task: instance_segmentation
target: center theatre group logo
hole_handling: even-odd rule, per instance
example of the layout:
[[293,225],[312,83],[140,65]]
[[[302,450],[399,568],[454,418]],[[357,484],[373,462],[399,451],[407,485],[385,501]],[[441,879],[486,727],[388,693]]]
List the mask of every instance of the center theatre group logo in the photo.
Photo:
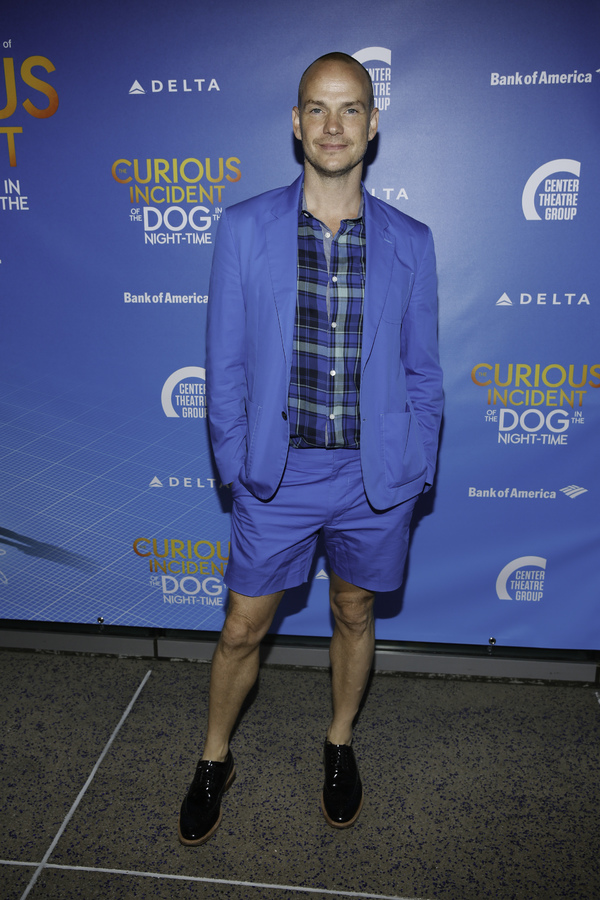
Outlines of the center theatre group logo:
[[547,559],[536,556],[525,556],[513,560],[503,567],[497,578],[496,585],[496,592],[499,599],[530,602],[538,602],[542,600],[544,591]]
[[195,366],[189,366],[180,369],[171,374],[164,383],[161,394],[161,402],[163,410],[166,416],[172,418],[176,417],[189,418],[205,418],[207,413],[206,402],[206,373],[204,368]]
[[555,159],[544,164],[535,170],[526,182],[522,195],[522,208],[525,218],[532,221],[547,220],[573,221],[577,213],[579,193],[581,162],[571,159]]
[[391,101],[391,50],[383,47],[367,47],[354,53],[353,57],[367,69],[372,79],[375,105],[381,112],[389,109]]
[[[117,183],[128,186],[129,220],[143,225],[145,243],[152,245],[191,245],[212,243],[211,225],[219,219],[222,211],[223,193],[227,187],[241,179],[241,162],[237,156],[215,158],[205,157],[132,159],[119,158],[112,164],[111,175]],[[212,211],[206,204],[213,206]]]
[[[20,80],[23,84],[17,88],[17,77],[15,71],[15,62],[13,57],[5,57],[3,63],[6,98],[6,105],[0,112],[0,120],[7,120],[15,115],[19,116],[18,103],[19,95],[26,91],[26,98],[20,105],[31,116],[38,119],[49,118],[56,113],[59,103],[58,94],[52,85],[33,74],[33,69],[42,68],[48,73],[55,72],[55,67],[49,59],[39,54],[25,58],[20,67]],[[12,168],[17,166],[17,145],[14,137],[23,133],[23,125],[0,125],[0,134],[6,134],[9,164]],[[30,95],[32,90],[45,96],[47,100],[45,105],[33,94],[33,101]],[[4,42],[5,48],[11,45],[11,40]]]

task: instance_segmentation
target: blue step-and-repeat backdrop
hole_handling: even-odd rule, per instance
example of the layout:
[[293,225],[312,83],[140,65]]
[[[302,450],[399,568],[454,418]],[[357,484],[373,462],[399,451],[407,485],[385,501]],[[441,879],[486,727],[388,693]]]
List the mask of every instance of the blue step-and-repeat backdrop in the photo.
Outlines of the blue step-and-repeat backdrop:
[[[600,194],[600,4],[591,0],[530,0],[482,3],[478,0],[348,0],[343,4],[184,0],[162,5],[139,0],[31,1],[4,9],[0,23],[4,81],[0,81],[0,618],[170,628],[218,631],[223,621],[231,501],[214,468],[207,434],[204,341],[211,255],[222,208],[297,177],[301,163],[290,124],[299,75],[314,58],[333,49],[354,54],[372,73],[381,126],[365,174],[366,190],[433,227],[438,256],[440,331],[446,402],[437,485],[419,504],[404,590],[377,598],[378,639],[506,645],[557,648],[600,648],[599,584],[600,288],[598,257]],[[329,635],[328,562],[317,555],[309,584],[287,594],[274,627],[282,634]]]

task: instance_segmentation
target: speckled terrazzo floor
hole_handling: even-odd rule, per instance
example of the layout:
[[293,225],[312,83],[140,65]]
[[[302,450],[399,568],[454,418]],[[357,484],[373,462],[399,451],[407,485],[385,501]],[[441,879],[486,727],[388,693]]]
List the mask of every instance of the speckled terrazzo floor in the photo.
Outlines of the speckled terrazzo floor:
[[[366,793],[362,815],[354,828],[338,833],[327,826],[319,810],[322,741],[329,711],[329,677],[325,670],[266,667],[232,744],[239,776],[224,800],[222,827],[203,848],[180,847],[175,833],[179,804],[194,770],[207,696],[209,670],[207,664],[0,652],[0,674],[4,688],[0,706],[0,898],[60,898],[195,898],[243,900],[355,897],[418,898],[422,900],[596,900],[600,895],[600,705],[596,689],[582,686],[493,683],[375,675],[354,739]],[[65,820],[148,670],[149,676],[66,826]]]

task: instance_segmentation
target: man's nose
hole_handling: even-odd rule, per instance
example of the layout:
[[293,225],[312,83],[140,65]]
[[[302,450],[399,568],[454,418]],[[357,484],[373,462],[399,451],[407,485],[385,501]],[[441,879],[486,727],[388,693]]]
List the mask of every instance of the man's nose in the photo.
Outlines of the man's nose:
[[343,126],[340,118],[338,114],[334,113],[330,113],[327,117],[324,129],[326,133],[333,134],[341,133],[343,130]]

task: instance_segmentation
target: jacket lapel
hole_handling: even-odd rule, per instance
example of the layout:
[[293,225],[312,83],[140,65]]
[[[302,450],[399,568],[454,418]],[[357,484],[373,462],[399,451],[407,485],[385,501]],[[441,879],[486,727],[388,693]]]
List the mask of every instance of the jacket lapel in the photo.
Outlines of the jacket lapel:
[[280,327],[283,350],[288,368],[291,366],[297,290],[298,206],[303,179],[301,175],[278,199],[271,211],[272,218],[265,225],[268,261],[273,290],[273,296]]
[[363,316],[362,361],[361,367],[363,372],[372,350],[390,285],[395,249],[395,238],[389,227],[388,219],[381,207],[375,201],[364,188],[366,241],[366,279]]

